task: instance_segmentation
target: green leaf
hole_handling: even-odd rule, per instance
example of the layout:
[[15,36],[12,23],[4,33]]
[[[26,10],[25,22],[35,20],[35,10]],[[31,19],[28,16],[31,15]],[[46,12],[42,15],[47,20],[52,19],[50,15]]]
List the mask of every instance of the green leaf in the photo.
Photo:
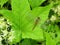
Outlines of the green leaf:
[[32,8],[34,8],[39,6],[46,0],[29,0],[29,2]]
[[0,0],[0,3],[1,7],[4,6],[2,5],[8,1],[9,0]]
[[28,38],[24,39],[22,42],[22,45],[41,45],[37,43],[39,42],[38,41],[31,39],[26,39]]
[[31,44],[30,40],[26,39],[24,39],[24,42],[23,40],[22,45],[31,45]]
[[[16,1],[18,0],[13,0],[11,4],[12,4],[12,8],[13,12],[19,13],[21,15],[25,13],[30,10],[30,9],[29,5],[28,0],[24,0],[20,1],[22,0]],[[20,3],[20,7],[19,5]],[[18,16],[19,16],[19,15],[18,14]]]
[[56,41],[53,39],[52,38],[49,33],[45,32],[46,40],[46,45],[56,45]]
[[[53,6],[51,4],[45,7],[39,7],[34,9],[34,10],[32,10],[32,15],[30,15],[30,17],[28,16],[26,17],[29,22],[29,24],[28,25],[26,25],[27,27],[26,27],[26,30],[23,30],[22,35],[23,38],[31,38],[36,40],[44,40],[44,37],[43,37],[43,31],[42,32],[41,25],[46,21],[47,18],[48,18],[48,15],[51,8]],[[39,24],[35,28],[34,31],[32,29],[34,25],[34,21],[37,17],[40,17],[41,20],[39,20],[40,21]],[[28,19],[29,18],[29,19]]]
[[13,16],[13,13],[11,11],[7,10],[3,10],[5,9],[1,10],[0,9],[0,13],[4,15],[4,17],[10,19],[8,20],[14,21],[12,20]]

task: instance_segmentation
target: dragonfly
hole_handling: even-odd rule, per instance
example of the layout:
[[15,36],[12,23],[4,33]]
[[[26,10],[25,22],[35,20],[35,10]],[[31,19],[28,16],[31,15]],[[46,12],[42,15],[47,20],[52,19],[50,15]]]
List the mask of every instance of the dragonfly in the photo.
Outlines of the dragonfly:
[[40,20],[40,17],[37,17],[34,23],[34,25],[32,29],[33,31],[39,22]]

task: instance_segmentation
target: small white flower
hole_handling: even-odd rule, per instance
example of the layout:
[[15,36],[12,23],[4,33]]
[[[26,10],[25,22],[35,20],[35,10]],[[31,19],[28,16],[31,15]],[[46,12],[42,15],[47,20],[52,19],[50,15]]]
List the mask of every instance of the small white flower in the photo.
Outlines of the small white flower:
[[56,20],[56,16],[52,16],[50,19],[51,21],[55,21]]
[[57,8],[58,14],[59,16],[60,14],[60,4]]
[[7,36],[8,32],[9,31],[6,30],[2,31],[4,35],[3,36],[3,37]]
[[8,34],[10,34],[10,37],[8,39],[11,43],[12,41],[15,37],[13,34],[14,34],[14,31],[12,31]]

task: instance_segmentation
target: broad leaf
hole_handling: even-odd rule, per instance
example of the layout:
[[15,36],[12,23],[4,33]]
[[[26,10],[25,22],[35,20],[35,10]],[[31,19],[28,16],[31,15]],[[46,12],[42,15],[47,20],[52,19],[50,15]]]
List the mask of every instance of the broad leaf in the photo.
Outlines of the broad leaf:
[[[44,39],[43,36],[43,32],[41,28],[41,26],[46,20],[47,18],[48,20],[48,14],[52,6],[51,4],[45,7],[40,7],[36,8],[33,10],[32,11],[32,16],[31,14],[29,18],[29,16],[26,17],[30,24],[26,25],[26,27],[27,25],[26,30],[25,29],[22,33],[23,38],[31,38],[37,40],[43,40]],[[40,17],[39,23],[35,28],[33,31],[32,29],[34,25],[34,19],[35,21],[37,17]]]

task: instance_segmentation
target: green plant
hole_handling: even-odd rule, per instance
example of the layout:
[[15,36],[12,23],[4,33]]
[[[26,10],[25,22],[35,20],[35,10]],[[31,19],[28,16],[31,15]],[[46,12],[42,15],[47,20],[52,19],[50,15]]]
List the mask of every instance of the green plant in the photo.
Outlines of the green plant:
[[[20,1],[14,0],[2,0],[1,2],[0,0],[1,9],[0,10],[0,14],[2,14],[5,19],[6,17],[7,21],[8,19],[11,25],[12,23],[11,27],[12,25],[12,30],[10,32],[8,36],[9,38],[8,39],[9,41],[7,42],[11,45],[15,44],[18,45],[18,44],[15,43],[22,41],[20,40],[25,39],[22,43],[23,44],[20,43],[19,45],[27,45],[28,42],[28,45],[33,45],[34,41],[29,41],[32,39],[37,41],[40,42],[42,41],[44,43],[41,45],[45,45],[46,42],[46,45],[57,45],[55,44],[59,41],[57,40],[60,39],[59,35],[60,37],[59,33],[60,35],[59,30],[60,30],[57,24],[55,23],[58,23],[60,19],[57,18],[60,17],[55,15],[57,15],[56,12],[55,12],[52,14],[51,15],[52,11],[55,11],[54,9],[54,8],[57,9],[53,6],[57,4],[55,3],[53,2],[55,1],[49,0],[52,2],[46,1],[48,2],[44,7],[43,4],[45,1],[46,0],[18,0]],[[8,2],[8,5],[5,7],[2,6],[7,2]],[[11,10],[8,10],[9,7],[7,7],[10,3],[11,7]],[[53,36],[57,33],[58,37],[56,38]],[[33,29],[34,25],[36,27]],[[38,16],[40,19],[38,20]],[[37,23],[36,26],[35,25],[35,23]],[[41,44],[37,44],[35,45],[39,45]],[[31,6],[32,9],[30,9]],[[38,22],[36,21],[37,19],[38,21]],[[51,12],[50,14],[48,13]],[[58,4],[60,3],[56,3]],[[49,18],[48,16],[49,14]],[[55,30],[56,32],[54,32]],[[10,35],[12,36],[9,36]]]

